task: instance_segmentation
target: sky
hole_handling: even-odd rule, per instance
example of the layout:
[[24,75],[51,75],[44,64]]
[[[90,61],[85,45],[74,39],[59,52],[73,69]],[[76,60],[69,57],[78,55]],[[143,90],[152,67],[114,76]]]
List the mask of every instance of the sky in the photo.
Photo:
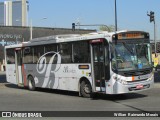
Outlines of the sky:
[[[74,22],[79,22],[83,25],[88,24],[104,24],[109,26],[110,25],[115,25],[114,5],[115,1],[115,0],[27,0],[29,1],[29,13],[28,17],[29,25],[31,20],[32,20],[33,27],[34,26],[44,27],[71,28],[71,24]],[[160,0],[117,0],[117,13],[118,29],[121,30],[138,30],[145,31],[150,33],[151,39],[153,39],[154,27],[154,23],[150,23],[149,16],[147,16],[147,12],[153,11],[155,12],[156,28],[156,34],[157,32],[156,39],[160,39],[160,29],[159,31],[160,25]],[[87,27],[85,26],[80,28],[91,29],[95,29],[95,27]],[[4,1],[5,0],[0,0],[0,2]],[[48,19],[43,19],[46,18]]]

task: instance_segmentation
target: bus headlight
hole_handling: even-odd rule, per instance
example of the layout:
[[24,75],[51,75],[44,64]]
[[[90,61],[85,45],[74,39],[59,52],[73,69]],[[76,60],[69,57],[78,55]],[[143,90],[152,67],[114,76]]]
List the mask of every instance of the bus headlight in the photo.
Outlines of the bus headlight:
[[117,81],[125,85],[127,84],[126,80],[121,79]]
[[127,84],[126,80],[119,78],[121,77],[113,76],[113,79],[118,82],[125,85],[126,84]]

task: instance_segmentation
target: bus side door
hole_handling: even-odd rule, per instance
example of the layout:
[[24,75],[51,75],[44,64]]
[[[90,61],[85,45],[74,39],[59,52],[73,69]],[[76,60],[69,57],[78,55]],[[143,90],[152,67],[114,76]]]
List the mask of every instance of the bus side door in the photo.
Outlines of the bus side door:
[[15,51],[15,58],[16,72],[16,77],[18,86],[23,86],[23,82],[22,69],[22,49],[20,48],[16,48]]
[[106,59],[105,56],[106,52],[105,54],[106,50],[104,49],[106,49],[104,43],[104,39],[99,39],[99,42],[98,40],[94,42],[94,40],[90,41],[91,45],[91,55],[92,71],[93,85],[93,89],[95,86],[95,91],[104,92],[105,90],[105,81],[107,77],[106,78],[106,74],[105,59]]
[[6,54],[5,58],[6,56],[5,60],[6,58],[6,77],[7,79],[6,78],[7,82],[15,84],[17,84],[16,78],[16,74],[15,61],[15,49],[13,48],[7,48],[5,54]]

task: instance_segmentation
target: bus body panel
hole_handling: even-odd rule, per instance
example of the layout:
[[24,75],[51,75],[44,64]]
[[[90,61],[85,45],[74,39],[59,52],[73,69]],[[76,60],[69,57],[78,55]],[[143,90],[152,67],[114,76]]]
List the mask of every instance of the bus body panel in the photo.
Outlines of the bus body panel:
[[15,84],[19,84],[17,82],[16,75],[16,71],[15,64],[8,64],[6,67],[6,76],[7,80],[6,78],[7,82]]
[[[44,66],[43,65],[44,69],[43,67],[40,72],[38,69],[39,65],[37,64],[24,64],[24,70],[27,76],[31,75],[34,79],[36,87],[49,88],[54,89],[69,90],[73,91],[77,91],[79,90],[78,85],[79,87],[79,80],[83,77],[87,78],[90,82],[92,85],[91,76],[90,78],[91,69],[91,65],[89,64],[43,64]],[[89,66],[89,69],[79,69],[79,65],[85,65]]]
[[[16,77],[16,69],[15,64],[6,64],[6,68],[7,82],[15,84],[19,84],[19,82],[23,82],[24,86],[28,86],[28,82],[27,77],[32,76],[35,83],[35,87],[36,87],[65,90],[74,91],[80,91],[80,82],[83,78],[88,80],[92,88],[92,92],[99,92],[107,94],[119,94],[135,92],[146,90],[152,87],[153,83],[153,73],[150,65],[150,73],[145,73],[137,75],[130,74],[129,77],[123,76],[117,72],[118,70],[113,69],[112,61],[115,54],[112,54],[115,49],[111,43],[115,43],[115,45],[121,41],[127,41],[138,43],[136,40],[130,40],[130,37],[137,38],[143,38],[143,33],[141,37],[139,34],[120,34],[115,37],[115,33],[111,33],[105,32],[107,33],[100,33],[84,35],[78,37],[72,36],[67,38],[59,37],[37,38],[28,42],[23,44],[23,48],[21,45],[13,46],[15,45],[11,46],[11,47],[21,51],[22,59],[22,63],[18,71],[22,71],[22,74],[18,77],[23,79],[17,80]],[[74,43],[78,41],[80,43],[83,41],[87,42],[87,46],[90,46],[91,50],[84,50],[82,47],[81,50],[88,53],[85,59],[91,57],[91,61],[84,63],[74,61],[74,50]],[[101,60],[97,65],[94,60],[96,55],[94,50],[97,50],[99,54],[97,55],[100,60],[101,57],[100,52],[105,50],[108,52],[103,52],[102,56],[107,58]],[[54,49],[45,51],[51,43],[51,45],[56,45],[56,50]],[[71,48],[70,53],[63,56],[63,52],[68,51],[69,48]],[[24,53],[25,48],[30,48],[27,54],[26,53],[26,58]],[[44,48],[36,50],[37,54],[34,53],[38,45]],[[72,45],[70,47],[66,47],[63,51],[62,46],[66,46],[68,44]],[[30,60],[32,62],[24,62],[24,58],[25,59]],[[66,59],[69,58],[68,57],[72,59],[68,63]],[[105,66],[106,68],[102,70],[100,66]],[[85,54],[78,54],[79,56],[83,56]],[[99,74],[98,78],[95,77],[97,72],[98,76]],[[108,44],[103,44],[105,40]],[[115,40],[118,36],[119,41]],[[128,33],[127,31],[123,31],[123,33]],[[139,72],[138,68],[135,72]],[[132,77],[132,76],[134,76],[134,82]],[[99,65],[96,70],[94,69]],[[147,36],[147,42],[149,39]],[[42,49],[43,53],[40,53]],[[62,57],[64,61],[62,63]],[[120,31],[116,33],[121,33]],[[78,48],[77,45],[75,48]],[[150,52],[150,49],[147,50]],[[128,43],[123,44],[125,45]],[[129,70],[126,71],[129,72]]]

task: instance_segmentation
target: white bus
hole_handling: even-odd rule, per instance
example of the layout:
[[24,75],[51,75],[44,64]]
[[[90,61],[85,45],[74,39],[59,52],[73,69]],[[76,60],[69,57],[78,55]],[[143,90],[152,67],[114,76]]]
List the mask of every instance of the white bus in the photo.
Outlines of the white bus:
[[154,81],[151,52],[151,48],[149,36],[149,33],[141,31],[121,31],[112,33],[104,32],[100,32],[81,35],[58,35],[52,36],[33,39],[28,42],[25,42],[21,44],[6,46],[5,49],[6,71],[7,81],[8,82],[15,84],[19,86],[27,87],[31,90],[35,90],[36,87],[45,88],[64,90],[71,91],[78,91],[81,96],[86,97],[90,97],[93,93],[116,94],[121,94],[141,91],[146,90],[152,87]]

